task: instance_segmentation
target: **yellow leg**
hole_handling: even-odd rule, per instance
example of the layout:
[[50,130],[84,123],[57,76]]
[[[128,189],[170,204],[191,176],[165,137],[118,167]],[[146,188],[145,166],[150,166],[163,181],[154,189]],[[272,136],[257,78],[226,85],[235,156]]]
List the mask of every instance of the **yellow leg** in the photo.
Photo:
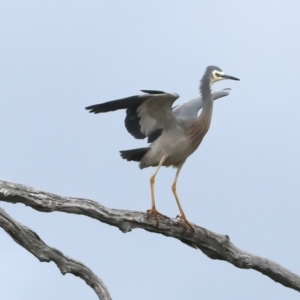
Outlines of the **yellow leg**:
[[177,169],[174,181],[172,185],[172,191],[176,200],[180,213],[180,215],[176,217],[178,217],[185,222],[184,233],[186,232],[187,227],[190,227],[193,231],[194,229],[190,223],[187,220],[181,205],[179,198],[177,194],[176,188],[177,182],[179,175],[179,174],[184,163],[183,161],[177,168]]
[[160,168],[163,164],[165,161],[167,157],[165,156],[164,155],[161,159],[155,172],[151,177],[150,179],[151,197],[151,209],[147,211],[150,214],[154,214],[156,219],[157,227],[158,225],[158,215],[164,216],[156,210],[155,201],[155,195],[154,190],[155,178]]

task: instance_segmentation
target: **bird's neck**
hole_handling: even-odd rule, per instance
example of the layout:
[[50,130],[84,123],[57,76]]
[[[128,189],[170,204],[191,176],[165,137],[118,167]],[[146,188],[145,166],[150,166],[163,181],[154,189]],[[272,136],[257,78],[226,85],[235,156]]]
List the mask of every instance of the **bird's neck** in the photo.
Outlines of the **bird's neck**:
[[211,85],[212,85],[210,80],[208,79],[204,79],[206,80],[201,80],[200,88],[200,92],[202,96],[203,106],[202,112],[201,113],[198,118],[198,120],[204,118],[208,120],[209,118],[209,124],[212,116],[213,106],[213,99]]
[[206,78],[207,79],[202,79],[200,85],[200,92],[202,96],[203,102],[205,102],[205,100],[209,100],[212,99],[212,84],[210,79]]
[[203,107],[201,112],[199,116],[195,122],[188,128],[188,135],[192,143],[197,148],[206,134],[209,129],[211,121],[213,108],[213,98],[211,88],[211,83],[209,82],[205,82],[201,81],[200,90],[200,91],[202,95]]

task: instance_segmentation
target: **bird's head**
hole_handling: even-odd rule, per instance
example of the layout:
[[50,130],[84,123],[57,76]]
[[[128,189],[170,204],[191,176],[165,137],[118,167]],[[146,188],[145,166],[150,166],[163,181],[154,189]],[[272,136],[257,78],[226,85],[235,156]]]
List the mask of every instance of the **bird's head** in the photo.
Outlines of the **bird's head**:
[[212,84],[218,81],[224,80],[226,79],[237,80],[241,80],[237,78],[232,76],[226,75],[219,67],[213,66],[208,66],[203,77],[204,80],[204,78],[209,79],[210,83]]

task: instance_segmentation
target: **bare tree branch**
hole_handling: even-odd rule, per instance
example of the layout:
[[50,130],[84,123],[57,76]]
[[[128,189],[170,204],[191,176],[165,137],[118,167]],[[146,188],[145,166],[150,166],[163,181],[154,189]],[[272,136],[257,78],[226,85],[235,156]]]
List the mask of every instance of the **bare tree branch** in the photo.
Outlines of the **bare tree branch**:
[[70,273],[81,278],[91,287],[92,287],[100,300],[111,300],[108,290],[100,278],[99,278],[88,268],[80,262],[76,261],[65,255],[57,249],[50,247],[42,241],[38,235],[30,229],[19,223],[9,216],[4,210],[0,208],[0,226],[20,245],[30,252],[42,262],[48,262],[53,261],[60,270],[62,274]]
[[146,213],[124,210],[109,209],[96,202],[90,200],[78,198],[65,197],[41,191],[15,183],[0,181],[0,201],[12,203],[22,203],[33,208],[38,211],[47,212],[59,211],[69,213],[84,215],[98,220],[109,225],[117,227],[124,233],[128,232],[135,228],[140,228],[152,232],[175,238],[192,247],[200,249],[206,255],[212,259],[217,259],[226,261],[239,268],[256,270],[277,282],[287,287],[300,291],[300,277],[276,263],[268,259],[241,250],[232,243],[227,235],[220,235],[201,227],[194,225],[194,232],[189,229],[183,236],[183,226],[180,220],[166,217],[161,219],[157,228],[155,219],[149,218]]

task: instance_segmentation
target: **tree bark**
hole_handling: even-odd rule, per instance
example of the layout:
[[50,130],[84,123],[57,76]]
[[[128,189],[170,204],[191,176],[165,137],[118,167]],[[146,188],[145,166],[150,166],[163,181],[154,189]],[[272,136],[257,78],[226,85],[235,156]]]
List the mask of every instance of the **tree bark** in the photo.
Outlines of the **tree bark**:
[[0,225],[17,243],[30,252],[42,262],[48,262],[53,261],[60,270],[63,275],[70,273],[83,279],[95,292],[100,300],[111,300],[111,298],[107,288],[100,278],[97,277],[90,269],[80,262],[70,258],[58,250],[50,247],[44,242],[40,238],[35,232],[16,221],[11,217],[2,209],[0,207]]
[[250,253],[242,250],[237,247],[230,241],[229,236],[215,233],[199,226],[193,224],[194,230],[189,229],[184,233],[183,223],[178,219],[164,217],[160,217],[158,227],[155,218],[149,217],[147,213],[125,210],[109,209],[98,203],[87,199],[68,197],[64,197],[54,194],[37,190],[23,185],[4,181],[0,181],[0,201],[12,203],[22,203],[36,210],[43,212],[49,212],[58,211],[82,215],[99,220],[101,222],[118,228],[125,233],[137,228],[143,229],[150,232],[162,234],[169,237],[172,237],[192,247],[200,250],[211,259],[217,259],[226,261],[239,268],[248,269],[253,269],[267,276],[271,279],[287,287],[300,291],[300,277],[278,264],[270,260]]

